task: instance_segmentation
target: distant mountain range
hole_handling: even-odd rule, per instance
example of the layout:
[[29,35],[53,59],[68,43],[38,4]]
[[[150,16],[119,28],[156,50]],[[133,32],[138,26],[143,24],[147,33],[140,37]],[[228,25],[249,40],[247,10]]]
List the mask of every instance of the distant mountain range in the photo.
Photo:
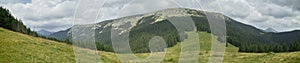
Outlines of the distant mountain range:
[[51,34],[55,32],[51,32],[44,30],[39,30],[41,31],[37,31],[38,35],[44,36],[47,37]]
[[279,32],[275,30],[276,29],[270,28],[268,28],[263,31],[268,32]]
[[65,41],[67,38],[66,37],[68,33],[68,31],[71,29],[66,29],[68,30],[57,31],[59,32],[52,33],[47,37],[52,38],[54,38],[60,41]]
[[[181,35],[183,31],[177,31],[175,27],[168,20],[180,20],[188,18],[191,18],[194,22],[197,29],[196,30],[200,32],[211,32],[208,20],[206,16],[209,15],[216,17],[216,19],[224,19],[226,24],[227,36],[227,41],[231,44],[240,48],[240,52],[269,52],[273,51],[278,52],[283,52],[286,50],[278,50],[274,48],[278,48],[289,47],[292,42],[296,42],[299,43],[300,39],[297,38],[300,37],[300,31],[283,32],[279,33],[275,30],[271,28],[265,30],[261,30],[249,25],[241,23],[226,16],[219,13],[207,12],[198,10],[183,8],[171,8],[145,14],[131,16],[110,20],[104,21],[99,23],[83,25],[77,25],[67,30],[62,31],[51,34],[49,37],[55,38],[60,40],[64,40],[71,39],[75,37],[79,39],[84,38],[82,41],[86,39],[94,39],[98,45],[102,45],[96,47],[100,50],[109,51],[113,51],[111,44],[111,30],[118,30],[122,33],[118,33],[120,36],[125,35],[124,32],[129,32],[129,39],[130,45],[134,53],[135,52],[149,52],[148,43],[151,38],[155,36],[160,36],[164,38],[168,45],[170,47],[185,39],[180,39]],[[187,29],[184,31],[190,31],[195,29]],[[72,32],[77,34],[72,36]],[[186,24],[185,22],[180,24]]]

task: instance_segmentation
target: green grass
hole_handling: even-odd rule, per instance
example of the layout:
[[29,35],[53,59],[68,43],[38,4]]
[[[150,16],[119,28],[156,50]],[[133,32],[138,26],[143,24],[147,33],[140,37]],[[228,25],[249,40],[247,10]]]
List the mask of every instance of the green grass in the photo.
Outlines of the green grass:
[[16,63],[25,63],[38,62],[36,63],[43,62],[57,63],[66,62],[70,62],[74,63],[75,61],[73,51],[72,46],[70,45],[65,44],[43,39],[41,38],[37,38],[29,36],[15,32],[9,31],[5,29],[1,28],[0,29],[0,63],[11,63],[9,62]]
[[[2,28],[0,28],[0,63],[75,63],[76,61],[72,45],[65,44],[40,38],[33,37],[22,34],[15,32],[10,31]],[[226,48],[226,52],[224,58],[224,63],[278,63],[300,63],[300,52],[296,52],[276,53],[242,53],[238,52],[238,48],[231,45],[230,45]],[[199,32],[200,46],[200,51],[199,56],[200,54],[199,62],[202,63],[206,63],[209,59],[211,51],[210,51],[212,35],[211,34],[203,32]],[[179,43],[173,47],[167,48],[167,51],[165,56],[163,60],[163,63],[171,63],[178,62],[179,57],[181,49],[181,43]],[[116,54],[110,52],[96,51],[98,52],[102,62],[107,63],[120,63],[121,61],[117,58]],[[135,55],[141,58],[146,58],[151,54],[147,53],[140,53]],[[93,51],[91,50],[85,49],[87,50],[85,51]]]

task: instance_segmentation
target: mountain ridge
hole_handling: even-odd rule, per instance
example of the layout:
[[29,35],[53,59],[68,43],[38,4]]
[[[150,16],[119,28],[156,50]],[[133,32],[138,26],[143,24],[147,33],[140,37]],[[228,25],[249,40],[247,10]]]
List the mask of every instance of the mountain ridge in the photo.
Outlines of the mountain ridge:
[[53,33],[55,32],[51,32],[46,30],[39,30],[41,31],[37,31],[38,35],[47,37]]
[[70,29],[66,29],[68,30],[64,30],[52,33],[53,34],[49,34],[48,38],[54,39],[60,41],[64,41],[68,38],[66,37],[68,32]]
[[[228,42],[240,48],[239,52],[268,52],[276,50],[275,47],[279,46],[281,47],[288,46],[294,41],[300,41],[300,40],[295,38],[299,36],[298,31],[287,34],[284,33],[282,34],[279,33],[265,32],[253,26],[239,22],[219,13],[208,12],[197,10],[185,8],[172,8],[170,9],[160,10],[156,12],[152,12],[144,14],[137,15],[108,20],[94,24],[82,25],[78,25],[74,26],[68,31],[66,36],[70,39],[73,37],[81,37],[80,39],[86,38],[87,39],[95,39],[96,43],[101,44],[105,44],[109,46],[104,48],[102,47],[97,47],[101,49],[99,50],[113,51],[111,41],[111,30],[120,30],[119,36],[125,35],[122,33],[129,33],[129,42],[135,44],[131,44],[133,50],[136,50],[133,52],[149,52],[149,48],[143,48],[146,47],[148,41],[151,37],[156,36],[162,36],[167,42],[169,47],[173,46],[178,42],[185,40],[180,38],[181,36],[177,35],[182,33],[182,31],[177,31],[175,27],[169,22],[169,19],[178,20],[182,19],[189,18],[193,20],[198,31],[202,31],[211,33],[211,32],[208,20],[206,17],[207,15],[211,15],[218,19],[224,19],[226,24],[227,34],[227,42]],[[256,47],[268,47],[271,49],[263,49],[255,50]],[[292,38],[281,38],[282,40],[276,38],[288,36],[293,34]],[[72,32],[76,32],[76,34],[72,36]],[[288,45],[280,45],[283,43]],[[96,32],[94,33],[87,33],[89,32]],[[192,30],[191,28],[186,30]],[[274,52],[280,52],[279,50]],[[293,39],[289,41],[288,39]],[[184,24],[186,23],[181,23]]]
[[275,33],[279,31],[276,31],[276,30],[272,28],[268,28],[263,31],[268,32],[275,32]]

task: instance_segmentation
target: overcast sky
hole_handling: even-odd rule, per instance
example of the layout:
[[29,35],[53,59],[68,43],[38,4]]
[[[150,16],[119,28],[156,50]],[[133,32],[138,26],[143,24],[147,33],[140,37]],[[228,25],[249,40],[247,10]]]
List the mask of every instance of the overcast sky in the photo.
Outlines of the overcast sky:
[[[25,25],[37,31],[43,29],[54,32],[55,31],[63,30],[68,28],[75,24],[87,24],[100,22],[104,20],[133,15],[156,11],[157,10],[169,8],[174,8],[178,7],[189,8],[208,11],[221,13],[234,19],[246,24],[249,24],[261,29],[272,28],[278,31],[289,31],[293,30],[300,29],[300,0],[96,0],[98,1],[92,0],[81,0],[83,1],[75,0],[0,0],[0,6],[2,6],[9,9],[14,16],[20,19],[22,19]],[[74,17],[77,20],[73,20]],[[76,17],[73,16],[76,15]]]

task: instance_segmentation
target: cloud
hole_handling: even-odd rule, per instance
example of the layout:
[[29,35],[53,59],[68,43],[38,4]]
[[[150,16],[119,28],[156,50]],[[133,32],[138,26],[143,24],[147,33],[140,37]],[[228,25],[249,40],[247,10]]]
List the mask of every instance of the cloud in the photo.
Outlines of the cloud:
[[[33,3],[32,4],[28,4],[22,5],[23,4],[15,5],[17,7],[10,7],[16,9],[15,11],[23,13],[25,12],[27,14],[22,14],[22,18],[30,20],[45,20],[54,19],[58,19],[66,17],[72,16],[74,13],[76,2],[74,1],[60,1],[50,0],[49,2],[39,1],[41,2],[37,1],[33,1]],[[18,10],[18,6],[20,7]],[[12,11],[14,11],[13,9]]]
[[300,6],[299,5],[300,1],[298,0],[269,0],[270,2],[278,5],[283,6],[291,7],[292,9],[300,11]]
[[[180,7],[189,8],[214,12],[222,13],[238,21],[243,23],[252,25],[258,28],[263,29],[270,27],[275,29],[279,31],[288,31],[298,29],[300,29],[300,6],[296,4],[300,3],[300,0],[79,0],[19,0],[5,0],[5,2],[0,0],[0,5],[5,7],[9,9],[14,16],[23,20],[26,25],[32,28],[39,29],[37,30],[44,29],[54,31],[62,30],[67,28],[75,24],[85,24],[96,23],[105,20],[140,14],[146,13],[168,8]],[[75,20],[72,19],[75,15]]]
[[[57,30],[53,30],[59,28],[59,30],[65,29],[70,27],[72,25],[70,21],[71,21],[71,17],[72,17],[75,11],[77,1],[75,0],[33,0],[27,3],[23,3],[24,0],[15,0],[11,0],[11,2],[7,2],[4,4],[0,4],[2,6],[9,9],[14,16],[21,19],[24,23],[26,25],[31,28],[34,28],[37,32],[37,30],[46,29],[53,31],[59,31]],[[60,26],[64,26],[65,27],[62,27]],[[66,26],[70,26],[68,27],[66,27]],[[60,23],[65,23],[63,24]],[[25,0],[26,1],[28,0]]]
[[[251,1],[248,3],[252,3],[250,5],[254,7],[256,8],[254,9],[258,9],[257,10],[265,15],[274,16],[272,17],[280,18],[294,16],[298,15],[296,14],[294,9],[290,6],[282,6],[286,3],[284,3],[280,5],[278,3],[266,2],[261,2]],[[275,1],[277,0],[273,0]],[[289,2],[288,0],[287,2]]]
[[28,26],[35,30],[40,30],[45,29],[49,31],[56,31],[65,30],[67,28],[71,27],[73,25],[72,21],[69,21],[73,19],[72,17],[63,17],[65,18],[58,19],[54,19],[48,20],[38,21],[26,20],[25,24],[32,24]]
[[30,3],[32,1],[30,0],[0,0],[0,4],[4,4],[13,3]]
[[261,29],[270,28],[268,27],[274,28],[279,31],[289,31],[293,30],[298,29],[300,28],[299,24],[300,25],[298,17],[296,17],[300,15],[298,8],[296,7],[300,5],[295,5],[295,2],[299,2],[299,0],[291,0],[287,1],[279,0],[212,0],[214,1],[204,2],[203,3],[205,7],[207,5],[211,7],[209,7],[208,11],[218,10],[218,8],[221,8],[222,11],[214,11],[217,12],[222,13],[243,23],[249,24]]
[[[247,5],[247,2],[241,0],[235,1],[227,1],[229,0],[225,1],[222,0],[218,2],[221,3],[218,5],[222,5],[219,7],[222,7],[223,14],[224,13],[231,15],[232,17],[245,18],[252,13],[254,13],[252,12],[256,10],[252,10],[254,9],[250,7],[252,6]],[[216,5],[219,3],[214,3],[214,5]],[[212,4],[211,6],[213,6]]]

